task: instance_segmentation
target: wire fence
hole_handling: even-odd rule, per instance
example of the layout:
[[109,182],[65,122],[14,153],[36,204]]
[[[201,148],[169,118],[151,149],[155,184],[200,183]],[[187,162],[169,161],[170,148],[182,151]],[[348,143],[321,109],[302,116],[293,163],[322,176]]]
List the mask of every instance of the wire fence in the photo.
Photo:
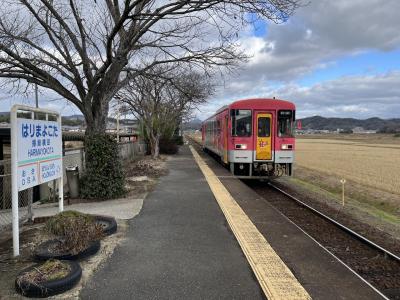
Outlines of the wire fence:
[[[12,221],[12,215],[11,178],[11,159],[0,161],[0,229],[1,229],[10,225]],[[18,193],[19,219],[24,220],[29,219],[32,215],[33,192],[33,188],[29,188]]]
[[[34,216],[34,210],[36,206],[33,200],[44,202],[48,202],[57,201],[55,196],[57,189],[53,184],[53,182],[47,182],[35,188],[30,188],[19,192],[18,196],[19,216],[19,222],[22,223],[30,219]],[[11,175],[11,159],[0,160],[0,231],[11,229],[12,217]],[[80,148],[66,149],[64,153],[63,160],[64,192],[68,194],[68,189],[66,173],[66,167],[78,166],[80,176],[84,172],[85,160],[85,152],[83,147]],[[146,145],[138,142],[119,143],[119,152],[120,158],[124,161],[132,160],[146,153]]]

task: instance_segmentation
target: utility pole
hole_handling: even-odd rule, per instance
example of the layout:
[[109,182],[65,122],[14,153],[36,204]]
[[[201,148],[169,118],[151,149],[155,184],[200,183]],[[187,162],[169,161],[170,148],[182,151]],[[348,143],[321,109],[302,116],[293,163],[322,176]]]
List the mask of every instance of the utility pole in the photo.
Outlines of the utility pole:
[[120,123],[119,125],[120,117],[120,101],[118,98],[117,102],[118,100],[117,105],[117,141],[119,144],[119,129],[120,125],[119,127]]
[[39,107],[38,102],[38,87],[36,83],[35,85],[35,98],[36,108],[38,108]]
[[[33,211],[32,207],[33,205],[34,189],[40,188],[35,186],[29,190],[28,197],[28,219],[31,221],[33,221]],[[37,108],[39,107],[38,102],[38,86],[39,85],[35,84],[35,107]],[[32,113],[32,118],[35,119],[35,113]]]

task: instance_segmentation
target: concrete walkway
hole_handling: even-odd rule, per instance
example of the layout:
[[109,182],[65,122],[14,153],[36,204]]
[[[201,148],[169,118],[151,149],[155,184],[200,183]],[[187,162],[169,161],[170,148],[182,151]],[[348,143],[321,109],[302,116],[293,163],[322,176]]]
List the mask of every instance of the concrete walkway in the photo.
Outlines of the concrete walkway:
[[[82,203],[72,204],[70,205],[64,204],[64,210],[75,210],[84,213],[103,215],[111,216],[117,219],[127,220],[131,219],[137,215],[140,211],[143,204],[143,200],[147,194],[141,194],[134,198],[125,198],[95,202]],[[34,205],[34,217],[36,218],[50,216],[54,215],[58,213],[58,204],[54,203],[49,204],[39,205]]]
[[81,299],[263,299],[263,294],[235,238],[231,232],[222,213],[201,172],[194,161],[187,146],[181,148],[181,153],[168,162],[169,174],[161,179],[155,190],[149,194],[139,215],[130,221],[126,241],[116,249],[113,255],[106,263],[90,280],[81,293]]

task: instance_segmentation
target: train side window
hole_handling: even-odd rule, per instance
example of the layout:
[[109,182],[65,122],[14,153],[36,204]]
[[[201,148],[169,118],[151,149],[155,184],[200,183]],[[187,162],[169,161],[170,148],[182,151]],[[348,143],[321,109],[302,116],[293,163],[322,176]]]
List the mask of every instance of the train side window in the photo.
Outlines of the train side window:
[[270,135],[270,118],[268,117],[259,117],[258,120],[258,137],[269,137]]
[[289,110],[282,110],[278,112],[278,136],[281,137],[293,137],[294,135],[294,112]]
[[252,126],[252,114],[251,110],[245,110],[239,109],[237,110],[231,110],[232,130],[232,136],[237,136],[242,137],[251,136],[252,132],[251,128]]

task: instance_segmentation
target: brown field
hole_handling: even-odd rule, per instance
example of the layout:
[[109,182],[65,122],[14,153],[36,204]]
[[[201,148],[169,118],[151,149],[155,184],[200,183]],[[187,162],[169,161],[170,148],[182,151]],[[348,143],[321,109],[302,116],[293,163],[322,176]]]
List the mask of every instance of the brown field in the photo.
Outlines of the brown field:
[[394,138],[393,136],[375,135],[370,135],[358,136],[350,135],[343,137],[343,135],[336,135],[334,136],[316,136],[313,138],[310,136],[298,137],[296,141],[296,165],[302,167],[324,173],[332,177],[336,177],[338,181],[342,178],[364,185],[385,191],[400,195],[400,138]]
[[[296,167],[306,168],[329,176],[331,181],[337,179],[338,185],[341,178],[343,178],[359,184],[395,194],[400,195],[400,138],[392,135],[378,134],[355,134],[347,135],[332,134],[328,135],[312,135],[298,136],[296,140],[296,154],[295,163]],[[190,135],[196,140],[201,141],[201,133],[197,133]]]

